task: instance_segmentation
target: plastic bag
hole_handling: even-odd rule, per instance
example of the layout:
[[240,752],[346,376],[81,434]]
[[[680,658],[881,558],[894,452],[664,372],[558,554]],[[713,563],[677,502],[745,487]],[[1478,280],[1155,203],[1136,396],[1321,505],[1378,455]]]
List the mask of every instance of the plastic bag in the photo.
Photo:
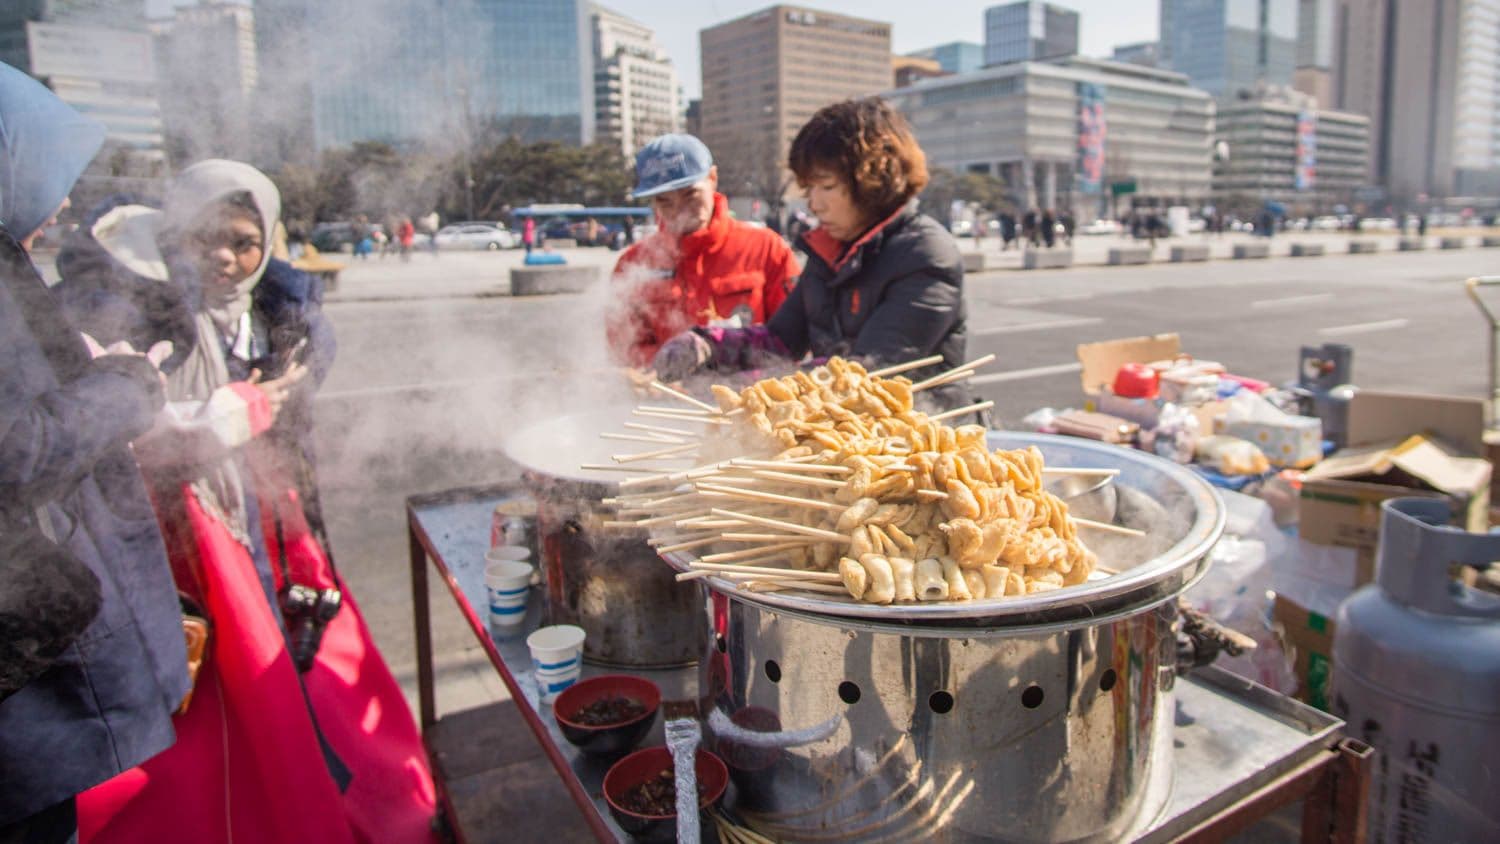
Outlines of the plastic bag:
[[1197,417],[1190,409],[1169,403],[1162,406],[1157,425],[1152,433],[1150,450],[1159,456],[1184,464],[1192,462],[1200,435],[1200,425]]
[[1252,475],[1266,473],[1270,468],[1270,462],[1257,446],[1249,441],[1234,437],[1217,435],[1198,440],[1196,448],[1196,457],[1199,462],[1210,466],[1225,475]]

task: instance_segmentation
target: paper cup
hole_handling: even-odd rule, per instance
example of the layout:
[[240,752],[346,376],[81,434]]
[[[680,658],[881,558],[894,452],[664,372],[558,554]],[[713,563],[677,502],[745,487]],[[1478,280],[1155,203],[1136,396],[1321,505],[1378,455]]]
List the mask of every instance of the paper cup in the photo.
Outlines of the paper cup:
[[507,627],[518,625],[524,621],[532,571],[532,566],[527,562],[504,560],[487,563],[485,570],[485,579],[488,597],[490,621],[492,625]]
[[586,633],[582,628],[572,625],[555,625],[537,629],[527,639],[540,696],[542,703],[551,703],[565,689],[572,685],[580,677],[582,648]]
[[531,558],[531,552],[529,548],[522,546],[503,545],[493,547],[486,552],[485,557],[486,563],[492,563],[508,561],[519,562],[529,562]]

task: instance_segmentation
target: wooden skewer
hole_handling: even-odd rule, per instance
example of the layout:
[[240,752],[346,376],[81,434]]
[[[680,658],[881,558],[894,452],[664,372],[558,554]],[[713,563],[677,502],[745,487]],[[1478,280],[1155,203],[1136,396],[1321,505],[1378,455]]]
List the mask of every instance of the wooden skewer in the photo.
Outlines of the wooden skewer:
[[785,577],[796,577],[812,580],[841,583],[843,578],[836,572],[807,571],[785,568],[780,568],[746,565],[705,563],[696,561],[689,564],[691,568],[723,572],[732,572],[748,574],[761,574]]
[[681,551],[685,551],[710,545],[720,540],[720,536],[710,536],[699,539],[685,541],[669,544],[656,546],[655,550],[660,554]]
[[711,563],[722,563],[740,560],[760,554],[775,552],[783,552],[792,549],[806,547],[807,543],[803,541],[789,541],[735,551],[707,555],[700,558],[700,562]]
[[940,386],[956,383],[969,378],[976,374],[974,371],[965,371],[955,375],[945,374],[927,380],[911,387],[911,392],[916,392]]
[[674,523],[674,527],[693,529],[718,529],[744,527],[752,523],[741,519],[705,519],[701,518]]
[[871,378],[887,377],[944,361],[943,355],[933,355],[904,363],[891,366],[867,373]]
[[1087,468],[1044,468],[1042,471],[1044,475],[1067,476],[1117,476],[1121,473],[1119,469]]
[[978,368],[992,362],[998,357],[994,354],[988,354],[913,385],[911,389],[915,392],[952,381],[960,380]]
[[740,588],[753,592],[805,591],[823,594],[849,596],[848,590],[844,587],[816,582],[803,582],[769,581],[750,581],[740,584]]
[[1130,536],[1141,537],[1146,535],[1145,531],[1097,521],[1075,517],[1070,517],[1078,526]]
[[681,437],[694,438],[700,438],[702,433],[685,430],[660,426],[649,425],[641,423],[630,422],[626,422],[621,425],[626,428],[630,429]]
[[736,498],[785,504],[816,509],[841,512],[847,509],[847,505],[760,491],[700,482],[696,487],[700,490],[722,493]]
[[635,408],[631,414],[639,416],[669,419],[681,422],[697,422],[706,424],[729,425],[733,423],[726,419],[706,415],[698,416],[675,412],[668,412]]
[[650,387],[715,415],[722,415],[722,411],[718,407],[709,404],[672,388],[658,381],[651,381]]
[[800,476],[790,473],[786,473],[767,470],[755,470],[750,473],[752,477],[792,484],[830,489],[841,489],[846,485],[844,481],[807,476]]
[[746,522],[821,538],[846,544],[850,541],[850,537],[835,532],[785,521],[742,513],[713,508],[710,513],[729,519],[739,519]]
[[728,462],[730,466],[742,466],[763,469],[772,469],[790,472],[804,472],[818,474],[849,474],[852,470],[843,466],[812,464],[798,462],[761,460],[746,458],[739,458]]
[[657,435],[641,435],[622,433],[605,432],[598,435],[603,439],[662,444],[682,444],[688,441],[682,438]]
[[[594,471],[631,472],[639,473],[644,472],[655,473],[657,469],[648,469],[635,467],[617,466],[602,464],[580,464],[580,469]],[[631,480],[639,480],[637,479],[628,479],[625,483]]]
[[976,413],[994,407],[994,401],[985,401],[968,406],[959,408],[930,416],[929,419],[933,421],[939,421],[970,413]]
[[918,497],[928,500],[937,501],[945,500],[949,497],[947,493],[937,490],[932,490],[920,489],[915,492]]
[[[799,535],[744,532],[727,532],[719,537],[725,540],[735,542],[774,542],[789,541],[799,538]],[[802,536],[804,544],[818,544],[818,540]]]
[[612,459],[619,463],[624,463],[663,458],[676,455],[685,455],[676,459],[691,459],[685,456],[686,452],[694,451],[702,447],[699,443],[688,443],[688,444],[670,447],[653,451],[621,455],[613,455]]
[[716,416],[720,414],[717,409],[705,410],[697,408],[683,408],[667,406],[640,405],[638,409],[658,413],[664,413],[688,417]]
[[[713,576],[718,576],[730,579],[750,579],[767,577],[767,575],[751,573],[733,573],[710,569],[695,569],[690,571],[679,573],[675,576],[675,580],[679,582],[693,580]],[[774,553],[742,561],[746,564],[768,563],[786,558],[784,553]]]

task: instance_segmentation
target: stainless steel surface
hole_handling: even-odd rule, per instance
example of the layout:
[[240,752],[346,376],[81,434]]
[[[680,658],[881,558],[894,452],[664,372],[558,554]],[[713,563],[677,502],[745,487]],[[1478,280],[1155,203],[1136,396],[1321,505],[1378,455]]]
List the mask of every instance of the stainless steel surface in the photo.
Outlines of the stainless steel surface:
[[626,667],[661,667],[693,664],[703,637],[698,591],[692,584],[679,584],[646,541],[646,532],[603,527],[612,514],[601,502],[617,490],[617,479],[608,473],[578,469],[584,463],[610,463],[610,452],[618,452],[620,444],[600,439],[598,433],[621,429],[622,419],[602,414],[584,414],[543,421],[516,433],[505,444],[507,455],[523,467],[522,482],[537,501],[536,531],[547,592],[546,613],[549,624],[577,624],[587,632],[583,658],[596,664]]
[[1112,477],[1108,475],[1068,475],[1049,480],[1045,488],[1067,504],[1071,515],[1076,517],[1109,523],[1113,522],[1117,513],[1117,496]]
[[709,601],[716,635],[700,665],[701,685],[713,706],[707,724],[739,790],[735,809],[763,834],[795,840],[982,840],[998,834],[1015,842],[1116,841],[1137,816],[1154,817],[1169,797],[1175,643],[1170,604],[1109,622],[1062,631],[1019,634],[1003,630],[952,630],[948,636],[909,636],[906,629],[790,614],[715,595]]
[[[1167,793],[1163,809],[1154,817],[1144,816],[1118,840],[1165,841],[1239,800],[1316,753],[1342,722],[1212,666],[1176,680],[1174,741],[1161,743],[1152,770],[1173,772],[1173,777],[1157,776],[1141,801],[1154,805]],[[488,545],[489,521],[497,498],[483,498],[422,507],[415,513],[470,606],[484,608],[483,554]],[[622,842],[628,839],[611,820],[602,796],[602,778],[611,760],[587,757],[567,743],[557,728],[548,706],[539,704],[524,636],[539,623],[542,596],[535,589],[525,624],[514,634],[495,639],[503,667],[525,692],[515,704],[539,713],[549,740],[570,763],[570,772],[594,800],[593,808]],[[632,670],[628,672],[657,682],[667,699],[698,695],[697,669]],[[642,746],[663,743],[659,721]],[[990,828],[988,836],[1003,838],[1008,834],[1004,828]],[[984,748],[976,747],[969,752],[975,760],[985,759]],[[584,666],[585,677],[605,672],[592,666]],[[765,722],[742,717],[758,729]],[[870,747],[856,751],[870,760]]]
[[[1084,539],[1104,566],[1121,573],[1065,589],[1019,597],[987,600],[885,606],[801,596],[794,593],[737,593],[737,599],[768,607],[816,616],[837,616],[913,626],[912,635],[948,635],[921,631],[920,627],[989,627],[1053,629],[1123,617],[1156,606],[1181,592],[1206,570],[1208,551],[1221,535],[1226,518],[1219,494],[1205,481],[1186,468],[1141,451],[1069,437],[991,431],[988,442],[995,448],[1040,447],[1049,466],[1119,469],[1114,485],[1120,498],[1116,521],[1148,531],[1140,538],[1094,531]],[[685,570],[694,556],[678,551],[664,558],[679,570]],[[735,591],[734,584],[721,578],[705,578],[706,583],[722,591]]]

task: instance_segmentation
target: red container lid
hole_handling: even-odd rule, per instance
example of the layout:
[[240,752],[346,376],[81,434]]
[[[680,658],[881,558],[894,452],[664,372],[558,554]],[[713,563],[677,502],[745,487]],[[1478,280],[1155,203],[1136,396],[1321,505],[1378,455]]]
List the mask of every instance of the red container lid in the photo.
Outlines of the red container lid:
[[1159,382],[1159,373],[1150,366],[1140,363],[1126,363],[1121,366],[1116,375],[1113,386],[1113,392],[1120,397],[1150,399],[1158,396]]

